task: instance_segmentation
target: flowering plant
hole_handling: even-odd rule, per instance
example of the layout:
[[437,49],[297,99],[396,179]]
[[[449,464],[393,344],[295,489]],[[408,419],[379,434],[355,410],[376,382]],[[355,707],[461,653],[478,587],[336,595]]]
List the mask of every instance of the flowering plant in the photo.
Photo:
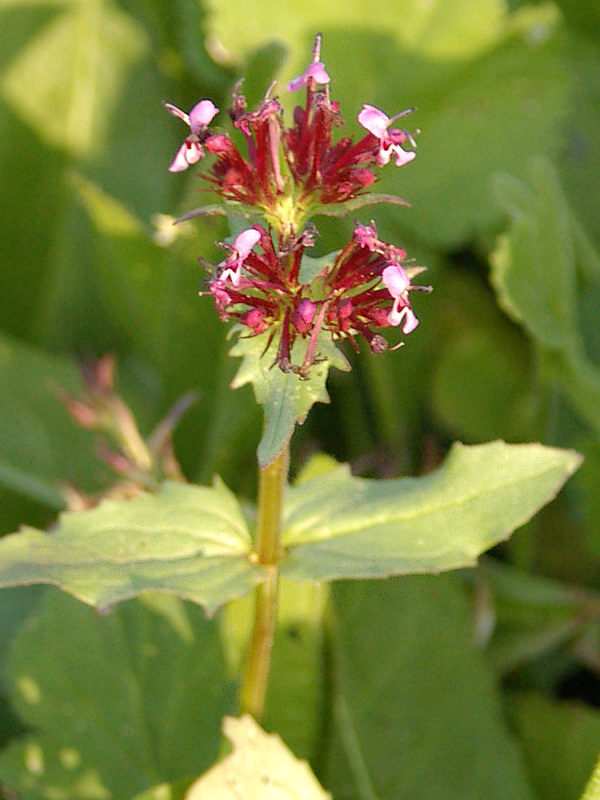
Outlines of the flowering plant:
[[[305,103],[294,110],[292,128],[284,124],[282,106],[270,86],[258,108],[249,112],[238,84],[229,115],[236,133],[226,134],[218,127],[220,111],[211,99],[202,99],[188,113],[169,103],[166,108],[190,129],[168,169],[175,174],[199,165],[203,182],[221,201],[184,214],[183,220],[217,213],[229,216],[232,233],[219,264],[200,259],[210,272],[201,294],[211,298],[221,320],[234,322],[238,338],[231,352],[244,358],[232,386],[251,383],[266,420],[258,452],[259,479],[256,509],[238,499],[218,477],[210,487],[189,483],[177,460],[170,432],[193,399],[185,394],[146,439],[115,384],[114,361],[108,356],[86,371],[84,396],[53,387],[75,421],[101,438],[100,456],[117,476],[117,483],[100,496],[64,489],[67,506],[49,534],[28,526],[0,540],[0,587],[52,584],[104,613],[130,599],[112,614],[92,617],[59,592],[48,593],[34,619],[44,634],[37,639],[35,624],[25,628],[51,663],[35,657],[24,668],[14,656],[22,713],[32,731],[22,748],[0,755],[0,796],[80,797],[197,800],[216,797],[326,797],[313,776],[250,718],[294,735],[294,713],[272,687],[271,653],[283,626],[278,612],[286,600],[316,599],[309,677],[331,658],[319,635],[337,641],[343,623],[347,652],[338,647],[339,660],[355,658],[360,673],[362,647],[389,664],[394,642],[379,638],[369,624],[380,603],[396,615],[399,582],[388,582],[377,596],[368,582],[363,596],[372,604],[354,620],[344,585],[331,591],[333,603],[349,612],[331,623],[328,582],[446,571],[474,565],[480,554],[504,539],[553,496],[580,462],[577,453],[534,445],[454,445],[443,467],[421,477],[377,480],[354,477],[347,466],[314,459],[292,486],[287,480],[290,437],[317,400],[325,400],[328,366],[349,367],[339,345],[367,346],[375,357],[398,348],[419,325],[412,298],[431,287],[411,283],[422,271],[400,246],[381,240],[374,222],[355,224],[350,238],[335,252],[312,259],[317,215],[345,215],[378,202],[407,205],[401,198],[371,192],[381,168],[406,167],[415,157],[415,135],[394,125],[408,110],[391,117],[366,103],[357,116],[364,133],[358,140],[333,134],[342,122],[317,37],[309,66],[286,88],[305,92]],[[369,745],[368,727],[356,725],[371,678],[359,680],[354,721],[341,690],[312,692],[296,659],[290,659],[301,680],[301,726],[313,753],[324,743],[334,764],[339,740],[343,740],[358,794],[375,797],[360,751]],[[190,780],[218,755],[220,719],[233,712],[242,719],[225,718],[223,728],[235,751],[196,782]],[[242,596],[253,594],[254,605],[247,615],[248,636],[235,629]],[[64,659],[64,619],[74,620],[70,654]],[[80,696],[93,696],[91,719],[74,706]],[[305,651],[304,632],[294,622],[285,630]],[[232,613],[206,621],[197,606],[211,615],[222,606]],[[70,681],[63,681],[62,664],[74,665]],[[402,735],[391,736],[383,735],[394,749]],[[47,730],[36,740],[39,717]],[[384,785],[380,797],[398,795]],[[233,700],[231,674],[235,674],[237,691]]]

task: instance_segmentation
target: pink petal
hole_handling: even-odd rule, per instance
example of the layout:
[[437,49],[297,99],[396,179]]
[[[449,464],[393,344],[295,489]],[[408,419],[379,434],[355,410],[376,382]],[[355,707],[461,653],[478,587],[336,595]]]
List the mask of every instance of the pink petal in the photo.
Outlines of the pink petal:
[[303,74],[287,83],[287,90],[291,92],[296,91],[307,85],[310,78],[314,79],[319,84],[326,84],[330,82],[330,78],[324,66],[323,62],[317,61],[319,62],[312,62],[307,68]]
[[392,297],[398,299],[403,295],[410,286],[410,281],[404,269],[398,265],[389,265],[382,270],[382,279],[384,284]]
[[261,237],[261,234],[254,228],[243,230],[236,238],[233,244],[233,248],[238,254],[240,261],[243,261],[249,254],[255,244],[257,244]]
[[236,288],[239,284],[241,277],[241,261],[238,261],[235,268],[227,268],[223,270],[219,277],[219,282],[224,284],[228,277]]
[[187,157],[188,149],[187,142],[184,142],[177,152],[177,153],[168,170],[172,172],[178,172],[186,170],[190,164]]
[[193,133],[197,133],[199,129],[205,128],[212,120],[219,110],[210,100],[205,99],[195,105],[190,112],[189,117],[189,123]]
[[375,136],[381,139],[385,134],[390,120],[385,113],[375,107],[368,104],[364,104],[362,109],[359,113],[358,118],[359,123]]
[[201,145],[192,138],[187,138],[179,149],[173,161],[169,167],[169,171],[174,172],[185,171],[189,166],[198,162],[204,155]]
[[[388,152],[390,156],[393,151],[396,155],[396,166],[402,166],[407,163],[411,161],[416,157],[416,153],[412,151],[405,151],[398,145],[394,145],[389,146]],[[389,161],[389,155],[388,158]]]
[[405,334],[407,334],[411,332],[417,327],[419,323],[417,318],[410,307],[406,307],[404,310],[405,312],[404,323],[402,329]]
[[408,305],[399,308],[401,300],[397,298],[392,309],[387,316],[387,320],[390,325],[395,327],[399,325],[403,322],[402,329],[405,334],[412,332],[418,326],[418,320]]

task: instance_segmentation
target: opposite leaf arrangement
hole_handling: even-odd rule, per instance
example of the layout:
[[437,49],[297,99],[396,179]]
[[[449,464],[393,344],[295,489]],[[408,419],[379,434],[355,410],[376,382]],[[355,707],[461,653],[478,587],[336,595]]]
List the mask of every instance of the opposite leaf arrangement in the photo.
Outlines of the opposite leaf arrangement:
[[[300,583],[438,572],[473,565],[480,554],[503,539],[553,497],[581,461],[576,453],[535,445],[455,445],[443,467],[423,477],[379,481],[353,477],[347,467],[329,465],[293,487],[287,487],[288,443],[296,423],[303,421],[314,401],[327,398],[324,386],[329,365],[348,367],[336,344],[348,340],[356,350],[361,336],[375,355],[392,348],[381,332],[393,327],[409,335],[418,324],[409,293],[431,289],[410,283],[424,268],[408,264],[405,250],[378,238],[375,224],[356,224],[350,239],[339,251],[317,259],[305,255],[317,235],[312,219],[316,214],[343,215],[378,202],[407,205],[397,197],[367,193],[377,169],[392,161],[400,168],[415,159],[413,134],[391,125],[407,111],[392,117],[366,103],[357,117],[366,134],[356,142],[346,135],[334,143],[331,132],[342,124],[338,104],[330,99],[328,74],[320,57],[320,39],[317,35],[309,67],[286,87],[292,92],[305,89],[307,102],[294,110],[293,127],[285,128],[280,101],[268,91],[258,109],[247,112],[245,97],[235,88],[230,116],[237,133],[231,136],[210,129],[219,110],[209,99],[200,100],[188,114],[169,103],[165,107],[191,129],[168,169],[178,173],[212,155],[212,165],[202,176],[223,203],[190,211],[183,219],[218,213],[234,217],[261,216],[264,224],[255,223],[235,235],[222,262],[212,266],[205,294],[211,295],[222,321],[234,320],[240,337],[231,354],[245,357],[233,386],[251,382],[265,413],[265,428],[258,452],[259,488],[255,530],[251,528],[238,500],[218,479],[212,487],[189,486],[178,468],[170,442],[170,431],[187,404],[185,398],[144,443],[127,408],[113,390],[112,362],[104,360],[89,377],[85,400],[62,396],[73,416],[83,425],[109,432],[120,450],[105,459],[127,482],[91,509],[83,502],[62,515],[51,535],[29,527],[0,541],[0,587],[49,582],[101,610],[146,592],[159,591],[195,602],[210,612],[240,596],[255,591],[253,624],[238,696],[239,710],[261,720],[265,706],[281,576]],[[226,722],[226,734],[236,742],[235,755],[192,786],[185,798],[231,797],[231,763],[260,764],[236,779],[235,796],[252,796],[258,779],[263,790],[288,757],[270,737],[265,745],[250,718]],[[286,767],[271,796],[325,796],[309,777],[297,777]],[[181,786],[164,794],[144,793],[141,798],[185,797]],[[242,156],[234,139],[245,138],[247,156]],[[177,765],[176,775],[189,777],[186,764]],[[299,787],[305,779],[311,784],[305,795]],[[39,777],[27,774],[28,787]]]

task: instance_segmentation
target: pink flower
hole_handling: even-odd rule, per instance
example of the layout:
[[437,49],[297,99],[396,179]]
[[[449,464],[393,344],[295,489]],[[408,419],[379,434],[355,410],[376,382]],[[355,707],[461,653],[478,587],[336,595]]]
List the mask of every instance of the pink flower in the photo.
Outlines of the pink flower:
[[388,130],[390,124],[396,119],[411,111],[404,111],[391,118],[375,107],[365,103],[358,116],[358,122],[380,141],[380,148],[377,160],[380,165],[386,165],[394,152],[396,156],[396,166],[402,166],[415,158],[416,154],[411,151],[405,151],[399,145],[407,140],[414,144],[409,134],[402,130],[396,129]]
[[411,287],[409,278],[405,270],[399,264],[391,264],[382,270],[382,280],[387,289],[394,300],[393,306],[387,317],[388,323],[392,326],[398,326],[401,322],[403,332],[407,334],[414,330],[418,324],[418,320],[411,309],[408,297],[408,292]]
[[224,268],[219,277],[219,283],[224,283],[228,278],[236,288],[239,285],[241,276],[241,270],[243,263],[250,253],[253,247],[258,243],[261,238],[260,232],[254,228],[243,230],[236,238],[232,246],[230,246],[231,252],[227,259],[218,266]]
[[168,169],[172,172],[178,172],[184,170],[201,159],[204,154],[202,143],[206,133],[207,127],[219,110],[210,100],[202,100],[193,107],[189,115],[174,105],[165,102],[165,107],[170,113],[184,121],[190,128],[191,133],[184,141]]
[[310,79],[314,80],[317,84],[326,84],[330,82],[330,78],[324,66],[323,62],[319,61],[315,61],[310,64],[304,72],[303,74],[287,83],[287,90],[290,92],[296,91],[308,85]]

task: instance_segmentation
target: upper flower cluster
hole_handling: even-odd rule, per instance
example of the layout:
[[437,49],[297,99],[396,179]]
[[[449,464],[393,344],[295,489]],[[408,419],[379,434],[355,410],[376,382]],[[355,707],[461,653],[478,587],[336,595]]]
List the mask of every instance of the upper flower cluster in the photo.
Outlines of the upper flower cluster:
[[[415,158],[414,140],[409,132],[392,126],[395,120],[411,112],[404,111],[391,118],[373,105],[364,104],[357,119],[366,132],[357,142],[347,135],[333,141],[333,129],[342,124],[338,103],[330,99],[330,77],[320,57],[320,37],[316,39],[311,62],[302,74],[287,84],[288,91],[306,90],[305,104],[294,109],[293,127],[285,128],[280,100],[272,96],[272,85],[257,109],[248,112],[244,95],[235,87],[229,117],[247,143],[244,156],[230,135],[209,128],[219,109],[209,100],[201,100],[188,114],[167,103],[167,109],[188,124],[190,131],[168,169],[178,173],[210,153],[215,159],[203,176],[217,194],[232,206],[251,206],[264,217],[269,229],[257,224],[241,232],[232,243],[223,245],[230,252],[214,271],[208,286],[222,320],[234,319],[247,328],[250,336],[269,332],[269,342],[278,334],[276,362],[282,370],[293,370],[305,378],[311,365],[318,359],[318,339],[323,332],[336,340],[349,339],[356,347],[356,336],[365,338],[373,352],[383,352],[389,344],[377,330],[388,327],[399,328],[407,335],[419,324],[410,304],[409,291],[430,289],[411,285],[411,279],[424,268],[405,265],[406,251],[378,239],[374,225],[357,225],[349,242],[320,270],[302,270],[304,251],[313,244],[314,226],[306,221],[325,206],[336,204],[339,208],[361,196],[376,181],[375,170],[393,161],[399,168]],[[306,340],[306,352],[301,364],[292,364],[292,347],[298,336]]]
[[402,166],[415,158],[415,151],[404,146],[415,147],[414,139],[408,131],[391,127],[393,121],[411,112],[404,111],[391,118],[374,106],[365,104],[357,117],[366,134],[357,141],[346,135],[333,143],[332,130],[342,124],[338,103],[330,99],[329,89],[330,77],[319,57],[319,36],[311,62],[303,74],[288,83],[288,91],[306,90],[306,105],[295,107],[293,128],[285,128],[279,99],[270,96],[271,86],[257,110],[247,111],[245,96],[235,88],[229,115],[234,126],[245,138],[247,152],[243,156],[230,134],[210,131],[208,127],[219,111],[211,100],[201,100],[188,114],[169,103],[166,108],[190,127],[190,132],[179,149],[169,169],[174,172],[185,170],[208,153],[216,158],[204,177],[223,198],[259,208],[271,224],[294,236],[319,206],[346,202],[364,192],[376,179],[374,168],[385,165],[394,157],[396,166]]

